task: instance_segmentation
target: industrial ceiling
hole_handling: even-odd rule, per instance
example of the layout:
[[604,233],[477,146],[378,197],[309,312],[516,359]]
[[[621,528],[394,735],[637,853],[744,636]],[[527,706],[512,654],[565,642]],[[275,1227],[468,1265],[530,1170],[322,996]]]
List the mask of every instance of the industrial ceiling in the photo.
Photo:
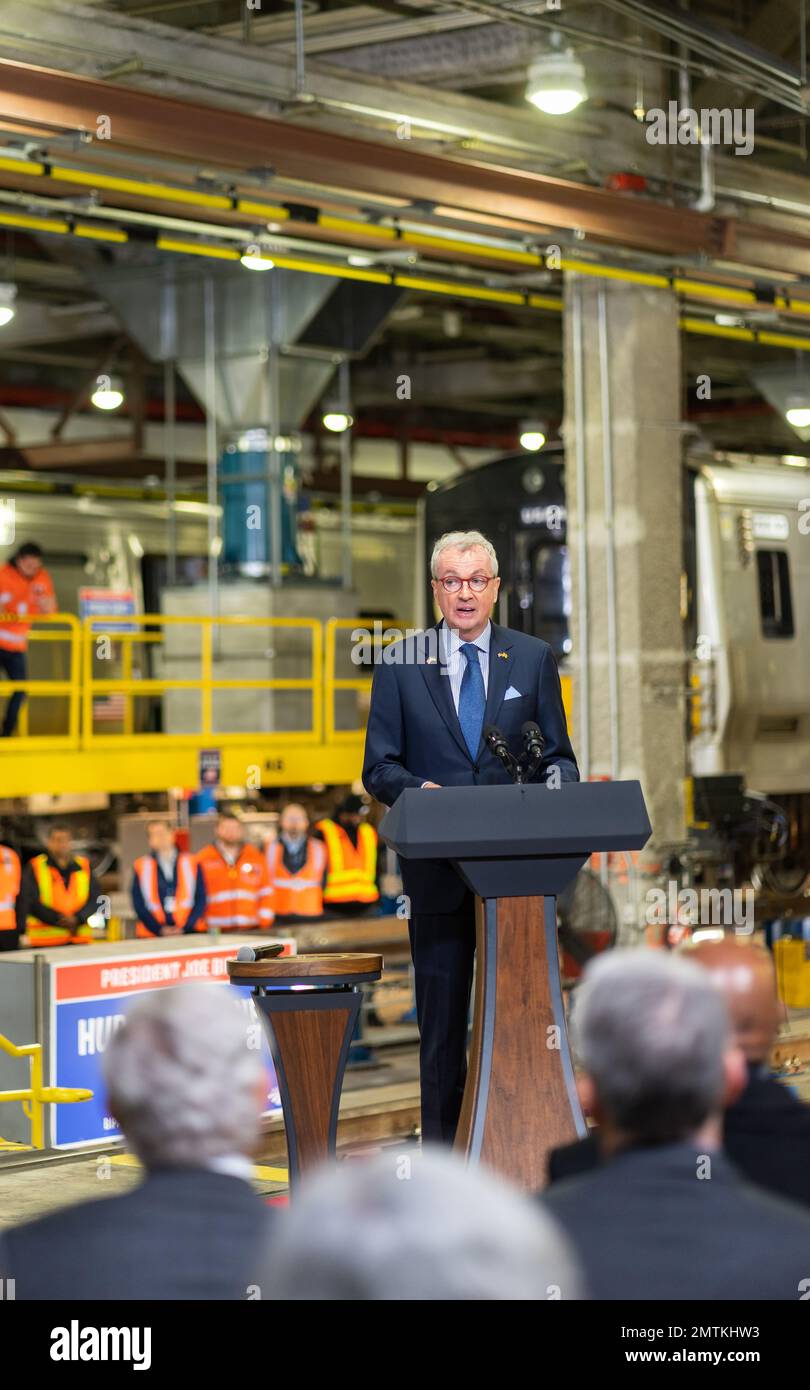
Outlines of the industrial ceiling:
[[[756,384],[757,372],[780,364],[803,371],[810,343],[810,193],[807,182],[806,5],[774,0],[660,5],[632,0],[488,3],[385,0],[359,6],[335,0],[135,0],[81,5],[5,0],[0,5],[0,261],[0,279],[18,285],[18,318],[0,335],[0,412],[34,406],[68,415],[86,408],[87,382],[110,361],[138,381],[146,420],[162,416],[166,354],[132,329],[116,286],[171,276],[178,283],[243,274],[238,259],[251,245],[286,273],[328,276],[347,329],[356,432],[374,437],[444,440],[454,447],[512,448],[524,418],[542,417],[553,435],[562,417],[561,306],[566,269],[673,287],[682,303],[684,417],[696,436],[714,449],[801,454],[806,449]],[[730,147],[651,143],[647,115],[674,100],[683,106],[750,110],[756,133],[750,155]],[[537,58],[570,47],[587,75],[587,100],[565,117],[544,115],[525,100],[527,73]],[[176,384],[178,419],[202,419],[201,396],[181,373]],[[391,385],[404,372],[412,379],[411,399],[404,410]],[[309,341],[311,358],[337,347],[327,331],[323,343]],[[12,420],[0,413],[10,458],[15,442]],[[711,400],[700,399],[695,382],[710,375]],[[27,466],[54,466],[46,450]],[[131,464],[150,466],[135,446]]]

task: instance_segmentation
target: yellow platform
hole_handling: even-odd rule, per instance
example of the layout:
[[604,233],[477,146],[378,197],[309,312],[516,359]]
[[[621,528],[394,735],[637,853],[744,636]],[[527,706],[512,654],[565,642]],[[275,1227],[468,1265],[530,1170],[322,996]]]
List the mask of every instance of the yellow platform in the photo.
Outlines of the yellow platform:
[[[343,785],[360,776],[372,668],[356,659],[364,627],[357,619],[336,619],[174,616],[156,614],[82,620],[66,613],[37,617],[30,634],[32,679],[0,683],[0,699],[18,688],[28,695],[16,737],[0,740],[0,794],[10,797],[49,793],[160,791],[170,787],[199,787],[202,750],[220,754],[219,785],[257,790],[261,786]],[[236,718],[234,703],[255,690],[257,709],[267,704],[268,693],[297,697],[285,707],[291,728],[245,730],[244,701]],[[383,649],[408,629],[392,626],[373,635]],[[562,676],[563,697],[569,721],[571,716],[571,679]],[[174,725],[171,732],[152,732],[155,716]],[[182,669],[180,679],[166,677],[165,669]],[[242,673],[267,668],[260,677]]]

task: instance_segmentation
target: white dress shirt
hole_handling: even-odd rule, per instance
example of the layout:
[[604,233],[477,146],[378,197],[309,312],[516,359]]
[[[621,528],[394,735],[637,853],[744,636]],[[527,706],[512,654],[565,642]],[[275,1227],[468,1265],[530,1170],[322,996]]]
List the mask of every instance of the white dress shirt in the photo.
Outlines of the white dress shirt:
[[[467,641],[454,629],[450,629],[443,620],[439,635],[439,647],[443,673],[446,672],[450,681],[452,697],[457,714],[458,712],[461,686],[467,663],[465,655],[459,648]],[[491,635],[491,621],[488,621],[486,627],[473,642],[479,653],[479,665],[482,673],[485,695],[488,691],[488,678]]]

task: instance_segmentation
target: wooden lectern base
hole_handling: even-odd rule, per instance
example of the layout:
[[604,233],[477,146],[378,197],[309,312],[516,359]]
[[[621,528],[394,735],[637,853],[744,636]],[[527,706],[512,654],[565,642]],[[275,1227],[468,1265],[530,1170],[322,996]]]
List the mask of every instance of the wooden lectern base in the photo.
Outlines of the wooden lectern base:
[[587,1132],[576,1091],[566,1026],[558,960],[555,899],[531,896],[476,900],[477,960],[473,1032],[468,1075],[455,1147],[474,1162],[481,1161],[529,1191],[545,1187],[548,1150]]
[[296,1187],[301,1175],[335,1154],[340,1096],[350,1043],[361,1005],[360,986],[380,979],[383,957],[367,953],[334,953],[272,958],[252,962],[228,961],[228,975],[235,985],[253,984],[253,999],[262,1021],[275,1064],[285,1124],[291,1190]]

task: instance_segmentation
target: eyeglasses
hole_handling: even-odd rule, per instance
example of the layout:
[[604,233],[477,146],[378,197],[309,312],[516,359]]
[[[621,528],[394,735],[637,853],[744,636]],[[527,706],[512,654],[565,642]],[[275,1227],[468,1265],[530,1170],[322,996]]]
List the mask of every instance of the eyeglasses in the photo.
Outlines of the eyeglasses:
[[466,582],[473,593],[482,594],[492,580],[492,576],[488,577],[477,575],[463,580],[456,576],[451,576],[437,580],[446,592],[451,594],[458,593]]

